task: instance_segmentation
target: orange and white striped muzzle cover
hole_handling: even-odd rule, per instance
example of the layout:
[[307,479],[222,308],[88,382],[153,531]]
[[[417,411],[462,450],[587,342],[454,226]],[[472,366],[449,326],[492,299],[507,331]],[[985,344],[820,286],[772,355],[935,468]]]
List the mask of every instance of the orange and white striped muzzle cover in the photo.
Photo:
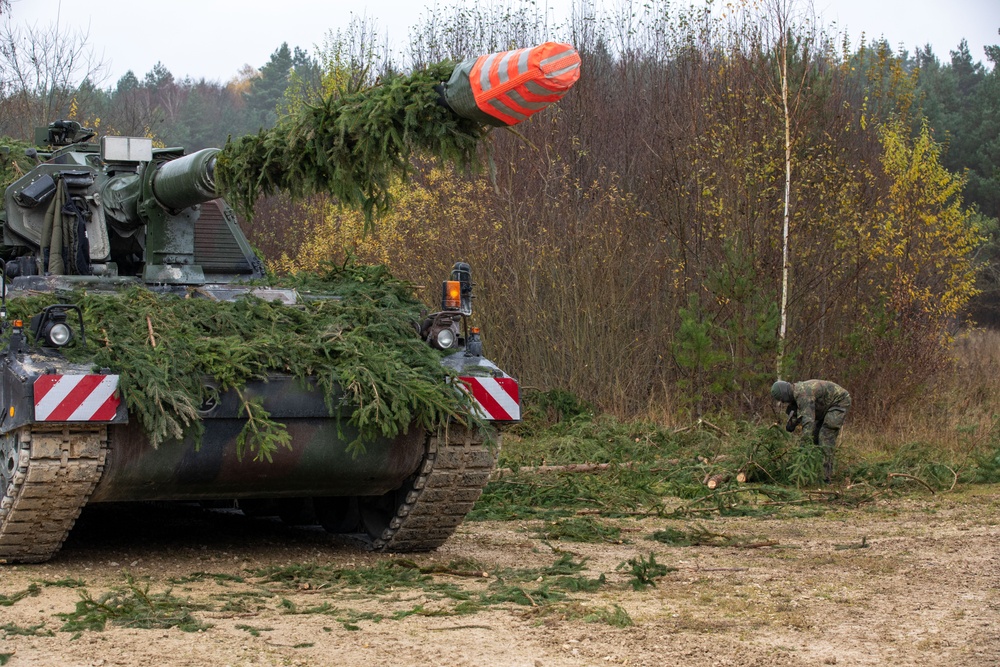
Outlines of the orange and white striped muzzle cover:
[[460,115],[494,125],[515,125],[562,98],[579,78],[581,61],[578,52],[570,45],[553,41],[533,47],[485,55],[460,63],[445,88],[447,102]]

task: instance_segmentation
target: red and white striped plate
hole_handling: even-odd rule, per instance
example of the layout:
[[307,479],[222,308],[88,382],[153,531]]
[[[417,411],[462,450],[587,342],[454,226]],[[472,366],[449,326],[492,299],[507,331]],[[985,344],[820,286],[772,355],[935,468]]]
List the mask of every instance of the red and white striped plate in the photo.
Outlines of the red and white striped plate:
[[34,384],[35,421],[79,422],[84,421],[109,421],[114,418],[121,399],[116,395],[120,376],[95,374],[79,375],[69,375],[47,374],[38,377]]
[[459,378],[469,387],[476,402],[480,407],[482,416],[486,419],[498,421],[520,421],[519,385],[514,378],[501,378],[465,376]]

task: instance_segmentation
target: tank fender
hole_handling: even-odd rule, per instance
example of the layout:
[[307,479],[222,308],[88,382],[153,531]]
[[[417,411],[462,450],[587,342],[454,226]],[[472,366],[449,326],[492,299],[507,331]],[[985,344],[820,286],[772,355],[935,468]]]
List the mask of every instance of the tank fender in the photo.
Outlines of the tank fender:
[[18,363],[10,363],[8,359],[4,366],[0,407],[4,411],[0,420],[0,433],[6,433],[30,423],[109,423],[122,424],[128,422],[127,408],[121,399],[119,390],[119,376],[105,373],[29,373]]
[[518,381],[506,373],[490,360],[480,356],[457,353],[442,358],[442,365],[454,372],[464,391],[469,392],[481,418],[494,422],[516,422],[521,420],[521,407]]
[[3,375],[0,384],[0,408],[3,412],[0,416],[0,433],[6,434],[31,422],[33,418],[33,394],[30,382],[31,376],[22,372],[17,372],[19,364],[11,364],[9,358],[5,358],[3,364]]
[[497,422],[505,422],[520,421],[521,417],[518,382],[512,377],[503,377],[459,376],[459,381],[463,382],[471,393],[480,415],[484,419]]
[[33,383],[34,404],[34,417],[36,422],[100,422],[121,423],[128,420],[116,419],[124,409],[119,393],[119,376],[111,374],[58,374],[54,373],[38,376]]

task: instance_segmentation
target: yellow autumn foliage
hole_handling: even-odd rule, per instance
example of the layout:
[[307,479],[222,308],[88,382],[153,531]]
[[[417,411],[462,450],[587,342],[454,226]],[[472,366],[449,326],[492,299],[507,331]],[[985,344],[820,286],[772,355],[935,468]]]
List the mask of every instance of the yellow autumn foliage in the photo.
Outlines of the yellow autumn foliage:
[[366,233],[364,216],[361,212],[341,207],[327,198],[310,201],[311,214],[322,218],[323,224],[314,227],[292,256],[286,252],[269,264],[270,269],[280,273],[317,270],[324,262],[341,262],[346,252],[365,262],[387,264],[396,274],[421,284],[432,284],[443,279],[457,257],[453,254],[468,242],[479,222],[486,218],[477,194],[489,185],[484,182],[458,178],[449,168],[436,167],[409,181],[397,181],[391,189],[396,204],[388,214],[380,218],[373,231]]
[[963,176],[950,173],[940,162],[941,146],[934,141],[926,124],[912,140],[901,123],[896,122],[882,127],[881,140],[883,148],[882,167],[888,180],[888,186],[864,233],[868,256],[884,271],[885,287],[896,301],[916,307],[942,325],[959,315],[968,301],[976,292],[972,252],[982,239],[977,229],[970,225],[970,213],[962,207]]
[[[379,262],[422,288],[422,300],[433,307],[453,261],[470,262],[477,288],[473,324],[482,326],[487,355],[531,387],[569,389],[605,410],[628,416],[661,410],[686,418],[716,408],[751,412],[765,406],[773,375],[782,285],[785,158],[784,125],[779,109],[764,100],[774,91],[774,64],[750,34],[733,33],[730,48],[706,52],[682,50],[675,58],[614,62],[589,53],[590,78],[562,102],[512,131],[491,134],[492,180],[416,164],[412,180],[391,186],[395,205],[366,236],[364,216],[321,197],[307,201],[300,216],[275,210],[281,223],[267,254],[271,268],[281,272],[313,269],[351,253],[366,262]],[[913,134],[916,94],[914,76],[882,41],[838,56],[803,41],[791,62],[800,87],[791,137],[787,369],[790,376],[832,378],[852,390],[855,418],[882,417],[918,394],[948,361],[948,343],[975,291],[972,259],[980,237],[961,201],[964,179],[941,166],[941,148],[926,127]],[[325,91],[348,88],[357,75],[342,44],[332,43],[323,61]]]

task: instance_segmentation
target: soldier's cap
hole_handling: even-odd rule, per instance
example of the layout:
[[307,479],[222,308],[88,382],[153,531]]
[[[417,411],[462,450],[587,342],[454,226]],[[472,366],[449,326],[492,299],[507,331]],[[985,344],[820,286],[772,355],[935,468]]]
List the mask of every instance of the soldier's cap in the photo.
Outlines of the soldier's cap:
[[786,381],[779,380],[772,385],[770,393],[775,400],[785,403],[790,403],[794,401],[794,393],[792,384]]

